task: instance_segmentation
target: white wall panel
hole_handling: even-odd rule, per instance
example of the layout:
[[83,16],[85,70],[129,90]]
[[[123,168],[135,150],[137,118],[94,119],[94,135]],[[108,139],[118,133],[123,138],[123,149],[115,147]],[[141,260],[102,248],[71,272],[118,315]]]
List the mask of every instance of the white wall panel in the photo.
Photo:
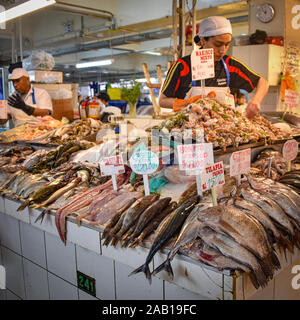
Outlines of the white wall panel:
[[45,235],[46,243],[47,265],[49,271],[70,282],[76,285],[76,266],[75,247],[73,243],[67,242],[65,246],[59,238],[54,236],[50,234],[46,233]]
[[22,257],[19,255],[10,250],[3,247],[2,251],[4,266],[6,270],[6,287],[14,293],[19,297],[23,299],[25,299],[25,291],[23,271],[23,266]]
[[24,272],[25,285],[26,295],[26,300],[49,300],[49,293],[48,284],[47,271],[44,269],[26,259],[23,258]]
[[0,214],[0,241],[1,245],[6,247],[14,251],[19,254],[21,254],[20,234],[19,227],[19,221],[6,214]]
[[49,289],[50,295],[50,300],[78,300],[78,291],[77,287],[74,286],[60,278],[48,272]]
[[20,234],[21,240],[22,254],[24,257],[45,268],[46,268],[46,254],[45,249],[44,232],[26,223],[20,222]]

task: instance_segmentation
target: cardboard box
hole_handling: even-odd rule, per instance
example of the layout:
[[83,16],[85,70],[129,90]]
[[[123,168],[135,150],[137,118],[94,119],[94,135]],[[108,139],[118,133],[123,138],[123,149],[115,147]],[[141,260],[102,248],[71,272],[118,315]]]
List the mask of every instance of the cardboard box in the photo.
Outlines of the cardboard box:
[[73,103],[72,98],[68,99],[66,99],[60,100],[52,99],[53,109],[53,113],[52,115],[54,119],[61,120],[63,116],[64,117],[68,118],[71,122],[72,121],[74,120]]
[[37,70],[31,70],[33,71],[28,71],[30,78],[31,81],[46,83],[62,83],[63,81],[63,72],[57,71]]

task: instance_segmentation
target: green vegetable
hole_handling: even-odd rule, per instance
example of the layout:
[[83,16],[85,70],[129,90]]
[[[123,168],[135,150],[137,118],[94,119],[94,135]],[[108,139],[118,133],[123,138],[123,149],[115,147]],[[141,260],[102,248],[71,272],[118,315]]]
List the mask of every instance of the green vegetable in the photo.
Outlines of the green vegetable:
[[122,85],[121,88],[121,98],[128,102],[132,104],[135,104],[138,100],[138,99],[141,94],[141,86],[143,85],[135,80],[131,82],[131,88],[126,87]]

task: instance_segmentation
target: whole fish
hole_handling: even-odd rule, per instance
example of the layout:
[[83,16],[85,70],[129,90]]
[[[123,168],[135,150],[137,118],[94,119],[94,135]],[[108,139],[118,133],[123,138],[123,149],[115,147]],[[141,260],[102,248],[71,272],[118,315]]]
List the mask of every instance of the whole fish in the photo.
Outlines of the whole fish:
[[228,236],[223,234],[218,233],[211,229],[207,227],[199,228],[199,237],[208,245],[213,248],[215,248],[225,256],[230,258],[239,263],[245,265],[253,271],[256,281],[261,287],[265,287],[267,284],[268,278],[265,274],[260,264],[257,259],[252,253]]
[[40,181],[34,181],[32,182],[21,191],[19,195],[26,199],[29,197],[41,188],[46,185],[47,182],[42,180],[38,180]]
[[141,233],[129,246],[129,247],[133,248],[137,247],[139,243],[143,242],[143,240],[155,230],[157,230],[156,229],[164,218],[170,213],[177,208],[178,204],[174,201],[173,201],[161,212],[156,216],[153,219],[144,229]]
[[165,261],[155,269],[151,275],[155,275],[162,270],[166,270],[172,281],[174,276],[172,268],[170,263],[180,248],[188,243],[193,242],[196,238],[198,234],[198,230],[202,223],[197,219],[199,210],[207,206],[200,204],[195,206],[185,221],[175,242],[169,252]]
[[225,256],[218,250],[208,245],[200,238],[196,238],[193,242],[186,244],[179,248],[180,253],[189,257],[194,260],[199,261],[209,266],[212,266],[220,271],[225,270],[239,270],[244,272],[248,274],[252,283],[257,290],[259,288],[259,284],[256,279],[256,278],[253,274],[252,270],[248,266],[237,261],[227,256]]
[[114,236],[114,238],[112,242],[112,245],[116,246],[116,245],[121,238],[138,219],[139,217],[144,211],[147,208],[160,197],[159,196],[158,194],[153,194],[155,195],[151,195],[143,197],[139,203],[133,208],[128,209],[124,217],[124,219],[122,225],[120,229]]
[[250,185],[254,190],[263,194],[279,204],[286,214],[296,221],[298,225],[298,231],[300,231],[300,209],[289,195],[289,194],[285,189],[273,188],[268,187],[266,184],[262,184],[257,182],[253,177],[248,176],[248,180]]
[[136,238],[142,231],[146,226],[147,224],[151,223],[153,217],[157,214],[158,214],[167,207],[171,200],[171,197],[167,197],[158,200],[148,207],[140,216],[138,220],[133,232],[128,239],[122,239],[124,240],[122,241],[127,240],[126,245],[130,241]]
[[231,236],[236,242],[250,251],[261,260],[265,274],[272,276],[274,269],[278,269],[280,266],[279,260],[272,249],[270,245],[265,231],[259,222],[251,216],[249,216],[237,208],[230,206],[222,206],[218,205],[199,212],[198,219],[204,224],[217,232]]
[[51,182],[45,186],[44,186],[37,191],[17,209],[17,211],[21,211],[25,209],[27,206],[32,204],[35,202],[43,201],[44,200],[54,192],[66,184],[66,182],[63,177],[61,177],[56,180]]
[[152,259],[156,253],[178,230],[182,225],[192,210],[195,205],[199,202],[200,196],[197,195],[185,201],[182,205],[177,208],[167,216],[164,219],[158,227],[155,233],[154,239],[146,260],[144,264],[133,271],[128,275],[130,276],[139,272],[143,272],[151,285],[151,274],[148,266]]
[[194,182],[192,182],[188,187],[181,195],[178,201],[178,206],[179,206],[188,199],[193,196],[197,195],[197,184]]
[[249,188],[242,188],[241,191],[243,198],[257,205],[282,227],[292,236],[294,236],[294,231],[292,223],[291,223],[286,214],[283,210],[276,202],[260,193],[257,192]]
[[109,232],[116,224],[123,213],[125,211],[133,205],[137,200],[136,198],[131,198],[133,199],[130,199],[118,210],[117,211],[106,223],[105,228],[102,235],[104,239],[106,236]]

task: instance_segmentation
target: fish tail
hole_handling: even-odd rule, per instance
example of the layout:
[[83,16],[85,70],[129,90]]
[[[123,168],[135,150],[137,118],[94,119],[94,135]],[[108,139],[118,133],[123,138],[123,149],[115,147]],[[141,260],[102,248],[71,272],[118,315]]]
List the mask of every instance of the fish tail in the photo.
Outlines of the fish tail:
[[106,237],[104,242],[103,245],[108,246],[111,240],[112,240],[112,236],[111,235],[107,235],[107,237]]
[[259,267],[253,270],[254,275],[259,285],[263,288],[267,285],[268,280],[265,274],[261,268],[260,265]]
[[260,284],[259,283],[256,276],[253,271],[250,271],[248,274],[251,281],[253,285],[256,289],[259,289]]
[[294,253],[293,245],[289,239],[288,238],[281,235],[280,239],[280,243],[283,247],[284,249],[288,249],[289,252]]
[[45,215],[51,210],[46,209],[42,211],[38,216],[34,222],[35,224],[38,220],[42,220],[40,222],[41,224],[43,220]]
[[263,258],[265,259],[258,259],[259,262],[261,266],[262,270],[263,273],[265,274],[266,278],[271,279],[273,278],[273,267],[270,263],[270,262],[268,258]]
[[150,284],[151,284],[151,273],[149,268],[148,263],[146,263],[142,265],[130,273],[128,276],[129,277],[140,272],[143,272],[146,276],[146,277]]
[[275,270],[277,270],[281,267],[280,262],[275,252],[273,251],[271,251],[270,255],[270,259],[272,263],[275,268]]
[[136,248],[138,246],[139,242],[139,240],[137,239],[132,242],[131,243],[129,246],[131,248]]
[[131,242],[131,238],[126,239],[125,241],[123,241],[121,246],[124,247],[128,247],[129,243]]
[[171,265],[170,260],[168,257],[164,262],[155,269],[152,273],[152,275],[154,275],[158,273],[163,270],[165,270],[168,274],[172,281],[174,276],[173,271]]
[[111,245],[115,247],[115,249],[119,241],[119,238],[117,237],[113,237],[112,242],[111,240]]

